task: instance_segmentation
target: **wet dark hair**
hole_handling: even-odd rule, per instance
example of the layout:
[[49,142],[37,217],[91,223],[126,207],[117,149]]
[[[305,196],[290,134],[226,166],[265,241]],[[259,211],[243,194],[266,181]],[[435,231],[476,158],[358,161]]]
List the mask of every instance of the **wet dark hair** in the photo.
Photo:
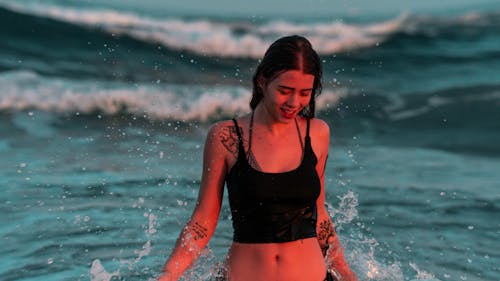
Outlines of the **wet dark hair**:
[[259,85],[259,80],[262,79],[267,83],[282,73],[289,70],[302,70],[304,73],[314,75],[314,80],[310,103],[298,114],[307,118],[313,118],[315,113],[315,97],[321,93],[322,87],[321,79],[322,77],[322,68],[320,58],[307,39],[301,36],[295,35],[280,38],[271,44],[257,68],[253,77],[253,89],[252,98],[250,102],[251,109],[254,110],[263,97],[263,90]]

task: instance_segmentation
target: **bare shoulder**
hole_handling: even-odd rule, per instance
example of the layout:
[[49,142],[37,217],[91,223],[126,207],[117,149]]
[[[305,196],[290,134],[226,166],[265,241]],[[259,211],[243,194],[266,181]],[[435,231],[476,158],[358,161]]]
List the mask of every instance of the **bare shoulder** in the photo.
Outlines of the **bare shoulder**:
[[327,155],[328,153],[330,142],[330,129],[328,124],[323,120],[315,118],[310,119],[310,131],[311,141],[313,148],[317,155],[317,156],[322,157]]
[[235,127],[234,122],[231,120],[222,120],[224,121],[219,121],[215,123],[210,127],[209,132],[209,136],[218,135],[221,133],[231,129]]
[[220,150],[220,152],[228,152],[236,156],[238,149],[238,135],[236,127],[232,120],[223,120],[225,121],[220,121],[212,125],[208,132],[207,137],[207,141],[206,145],[215,149]]
[[310,120],[310,129],[313,134],[321,136],[329,136],[330,132],[330,130],[329,126],[324,120],[316,118],[314,118]]

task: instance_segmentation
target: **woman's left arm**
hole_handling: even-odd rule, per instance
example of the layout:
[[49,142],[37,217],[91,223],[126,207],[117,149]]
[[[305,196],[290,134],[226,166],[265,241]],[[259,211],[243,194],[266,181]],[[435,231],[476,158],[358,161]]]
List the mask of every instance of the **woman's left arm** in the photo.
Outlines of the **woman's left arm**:
[[316,168],[317,173],[320,177],[321,189],[320,195],[317,201],[317,212],[318,210],[317,225],[316,229],[318,241],[322,251],[323,255],[327,257],[328,267],[335,272],[337,278],[342,281],[357,281],[358,279],[347,263],[343,254],[344,250],[336,233],[334,226],[325,206],[325,193],[324,176],[326,163],[328,156],[330,131],[328,125],[324,122],[316,119],[315,133],[316,137],[314,138],[316,141],[315,150],[317,151],[318,161]]

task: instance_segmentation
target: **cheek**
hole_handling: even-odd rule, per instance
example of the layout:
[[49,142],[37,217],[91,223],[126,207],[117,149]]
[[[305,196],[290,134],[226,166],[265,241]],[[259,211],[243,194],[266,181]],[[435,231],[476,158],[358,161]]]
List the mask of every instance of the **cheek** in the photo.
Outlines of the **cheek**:
[[306,106],[310,103],[312,96],[306,96],[308,97],[303,97],[303,98],[301,103],[305,106]]
[[274,104],[281,104],[286,102],[287,100],[285,96],[274,94],[276,95],[269,95],[268,98],[268,102]]

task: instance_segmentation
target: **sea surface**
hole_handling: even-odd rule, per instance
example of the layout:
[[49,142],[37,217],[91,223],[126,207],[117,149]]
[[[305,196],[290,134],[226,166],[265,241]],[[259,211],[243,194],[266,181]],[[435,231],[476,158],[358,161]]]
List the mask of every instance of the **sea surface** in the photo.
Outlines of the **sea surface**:
[[[307,7],[268,11],[260,0],[261,9],[228,14],[214,7],[185,7],[154,1],[13,1],[0,0],[0,280],[82,280],[99,281],[122,280],[154,280],[174,244],[179,231],[192,212],[199,188],[204,137],[213,122],[249,112],[252,73],[268,45],[282,35],[297,34],[307,36],[320,54],[324,68],[324,91],[318,99],[318,116],[331,126],[330,155],[325,176],[327,201],[348,260],[361,281],[444,280],[500,281],[500,56],[500,3],[493,1],[443,1],[438,4],[423,0],[411,8],[375,5],[370,0],[355,7],[345,1],[332,13],[327,1],[308,1]],[[230,212],[225,199],[217,231],[197,264],[184,276],[184,280],[210,280],[222,262],[232,239]]]

